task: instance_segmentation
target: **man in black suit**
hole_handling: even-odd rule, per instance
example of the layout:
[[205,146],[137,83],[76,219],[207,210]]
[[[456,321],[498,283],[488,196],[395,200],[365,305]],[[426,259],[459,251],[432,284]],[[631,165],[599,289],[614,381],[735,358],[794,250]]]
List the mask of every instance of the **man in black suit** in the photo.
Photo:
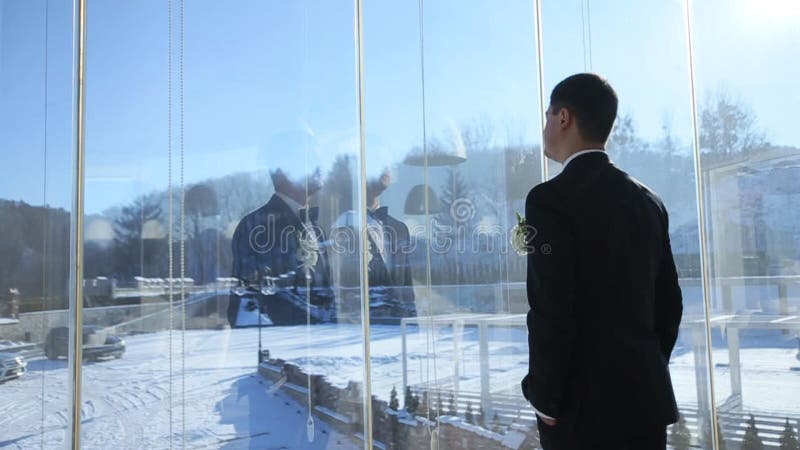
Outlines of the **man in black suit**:
[[[392,183],[392,172],[387,168],[378,176],[368,178],[366,187],[368,262],[368,279],[371,323],[398,324],[403,317],[416,317],[415,296],[409,258],[411,243],[409,229],[403,222],[390,215],[386,206],[380,206],[380,196]],[[353,287],[359,286],[360,276],[360,252],[358,248],[358,211],[351,210],[344,213],[337,220],[331,234],[338,275],[339,286],[351,288],[348,292],[353,292]],[[340,303],[349,302],[349,310],[354,310],[353,306],[361,303],[360,296],[349,295],[347,299],[339,298]]]
[[552,92],[543,133],[546,156],[565,165],[560,175],[531,189],[526,201],[528,260],[527,290],[530,308],[527,319],[529,334],[529,370],[522,382],[523,393],[536,410],[541,443],[545,449],[621,449],[642,450],[666,448],[666,426],[677,421],[678,414],[668,367],[682,315],[682,299],[669,240],[667,211],[657,195],[611,163],[604,149],[617,113],[617,95],[607,81],[593,74],[578,74],[561,81]]
[[391,171],[387,168],[377,177],[368,178],[366,187],[367,215],[367,233],[369,257],[368,266],[368,278],[370,289],[370,320],[374,323],[400,323],[402,317],[416,317],[416,308],[409,256],[410,252],[410,236],[408,228],[404,223],[390,215],[386,206],[380,206],[380,196],[388,188],[392,181]]
[[[324,234],[317,224],[318,209],[307,207],[309,197],[321,188],[319,171],[309,176],[294,180],[283,169],[276,169],[270,173],[276,191],[266,204],[244,217],[237,226],[232,239],[233,276],[254,287],[261,287],[265,276],[280,278],[275,281],[274,292],[249,292],[246,297],[231,295],[228,310],[228,319],[232,327],[259,325],[250,318],[246,319],[240,316],[242,301],[248,301],[253,312],[259,307],[274,325],[290,325],[306,323],[309,318],[312,323],[336,322],[336,310]],[[312,260],[305,259],[309,252],[303,250],[304,244],[316,253]]]

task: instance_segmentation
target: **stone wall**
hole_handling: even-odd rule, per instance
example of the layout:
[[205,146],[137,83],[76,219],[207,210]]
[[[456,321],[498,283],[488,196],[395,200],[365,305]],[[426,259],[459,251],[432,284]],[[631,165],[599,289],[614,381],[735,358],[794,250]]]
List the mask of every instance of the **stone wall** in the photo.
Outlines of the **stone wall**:
[[[83,324],[106,327],[114,327],[117,333],[138,332],[155,332],[169,329],[169,304],[162,301],[158,302],[116,306],[83,308]],[[19,314],[19,323],[0,326],[0,339],[38,343],[43,343],[48,332],[51,328],[68,325],[69,317],[69,310],[51,310]],[[223,327],[227,324],[226,314],[228,299],[228,293],[207,292],[194,294],[187,299],[186,310],[187,321],[186,326],[191,329],[211,329]],[[180,327],[182,312],[180,306],[173,306],[173,326]]]
[[[511,432],[519,434],[520,439],[508,439],[507,435],[498,434],[474,425],[468,424],[458,417],[443,416],[441,421],[429,421],[425,418],[411,415],[402,410],[398,411],[391,410],[386,402],[372,397],[372,405],[373,425],[372,430],[376,448],[403,449],[431,448],[431,433],[439,433],[440,448],[461,450],[474,449],[522,448],[523,440],[526,448],[534,448],[530,439],[525,440],[525,436],[515,430]],[[308,375],[295,365],[279,359],[268,359],[259,366],[259,373],[266,378],[282,386],[283,390],[299,402],[304,403],[308,401],[307,395],[310,387],[311,401],[316,415],[344,433],[356,436],[363,435],[362,383],[351,381],[345,388],[334,386],[322,375]]]

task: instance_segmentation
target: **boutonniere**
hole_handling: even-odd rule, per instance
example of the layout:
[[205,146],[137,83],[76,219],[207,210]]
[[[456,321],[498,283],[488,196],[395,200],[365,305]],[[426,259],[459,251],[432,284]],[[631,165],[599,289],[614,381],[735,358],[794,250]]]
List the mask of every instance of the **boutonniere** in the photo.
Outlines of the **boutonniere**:
[[367,254],[368,260],[368,264],[371,263],[374,258],[374,253],[376,250],[371,239],[367,241],[368,250]]
[[298,259],[305,270],[313,271],[318,261],[320,248],[319,243],[310,233],[304,233],[304,235],[299,238]]
[[527,244],[526,225],[526,218],[516,211],[515,214],[517,221],[516,225],[511,229],[511,242],[512,246],[518,255],[523,256],[527,255],[529,252],[529,248]]

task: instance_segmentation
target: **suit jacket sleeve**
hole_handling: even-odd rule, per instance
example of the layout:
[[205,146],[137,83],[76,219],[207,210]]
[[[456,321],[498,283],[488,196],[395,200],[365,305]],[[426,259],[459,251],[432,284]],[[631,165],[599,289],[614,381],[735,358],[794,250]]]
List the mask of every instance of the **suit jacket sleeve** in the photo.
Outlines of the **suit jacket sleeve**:
[[683,309],[682,302],[682,295],[670,243],[668,223],[668,217],[666,211],[662,206],[664,221],[665,236],[662,256],[656,281],[655,292],[655,315],[654,322],[662,353],[668,362],[677,339]]
[[528,259],[527,290],[530,309],[527,316],[529,355],[529,372],[522,383],[523,393],[536,409],[547,416],[558,418],[560,413],[567,383],[570,376],[569,370],[574,352],[576,330],[575,309],[576,258],[575,242],[565,213],[560,209],[554,192],[543,189],[545,185],[540,185],[532,190],[526,202],[526,222],[528,226]]

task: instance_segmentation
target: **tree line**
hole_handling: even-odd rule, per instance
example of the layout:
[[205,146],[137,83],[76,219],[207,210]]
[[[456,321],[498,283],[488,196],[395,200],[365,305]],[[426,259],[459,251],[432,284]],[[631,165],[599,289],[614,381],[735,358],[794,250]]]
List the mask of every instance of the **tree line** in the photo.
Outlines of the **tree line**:
[[[138,277],[166,277],[170,268],[170,230],[172,237],[172,271],[178,277],[182,254],[184,274],[199,283],[212,282],[217,276],[228,276],[231,262],[230,241],[233,228],[244,215],[265,203],[273,191],[266,171],[230,174],[186,187],[183,198],[183,222],[180,215],[181,196],[178,190],[153,192],[139,196],[127,204],[85,218],[86,230],[84,273],[87,278],[105,276],[123,283]],[[537,145],[493,145],[494,132],[490,124],[474,124],[461,129],[469,161],[446,168],[443,178],[430,181],[438,200],[436,223],[467,232],[451,236],[456,241],[470,238],[474,229],[492,224],[511,228],[514,211],[523,209],[526,192],[540,179],[541,152]],[[68,278],[70,216],[67,210],[0,199],[0,297],[16,287],[24,298],[37,299],[45,309],[48,301],[64,302]],[[614,162],[660,193],[670,211],[674,248],[682,276],[699,275],[694,185],[689,176],[694,170],[690,139],[675,136],[666,122],[659,139],[649,141],[639,136],[633,116],[620,116],[607,146]],[[721,92],[709,98],[700,111],[700,144],[705,164],[716,164],[772,149],[749,107]],[[489,279],[524,280],[524,265],[513,252],[504,256],[507,268],[496,257],[506,235],[489,236],[477,252],[458,253],[457,249],[434,257],[433,282],[444,284],[479,282]],[[339,155],[324,178],[323,188],[314,199],[321,207],[320,227],[329,230],[341,213],[354,208],[358,165],[353,156]],[[410,258],[418,275],[427,263],[423,251],[427,243],[424,236],[416,236],[418,252]],[[467,198],[473,209],[465,220],[454,221],[451,213],[456,203]],[[401,178],[390,189],[405,192],[412,186]],[[173,205],[173,216],[168,218],[170,199]]]

